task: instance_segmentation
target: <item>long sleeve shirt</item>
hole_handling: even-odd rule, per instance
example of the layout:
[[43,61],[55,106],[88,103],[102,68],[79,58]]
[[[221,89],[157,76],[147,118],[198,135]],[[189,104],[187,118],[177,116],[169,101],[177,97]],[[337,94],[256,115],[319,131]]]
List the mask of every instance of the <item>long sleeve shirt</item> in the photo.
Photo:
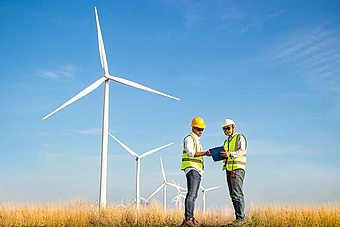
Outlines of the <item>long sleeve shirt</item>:
[[[194,156],[196,152],[194,149],[194,142],[192,137],[191,136],[187,136],[184,141],[184,147],[186,152],[188,156],[193,157],[195,157]],[[195,133],[191,133],[192,136],[193,134],[194,140],[195,138],[197,148],[201,148],[201,149],[197,150],[200,152],[202,151],[202,148],[200,141],[200,137],[198,137]],[[187,168],[183,171],[185,171],[185,175],[186,174],[190,171],[194,169],[197,170],[194,168]],[[201,176],[203,174],[204,170],[203,170],[199,172]]]
[[[240,136],[240,138],[239,143],[235,144],[235,150],[234,152],[230,152],[230,157],[232,158],[236,158],[241,156],[245,154],[246,152],[246,142],[244,136]],[[234,134],[228,137],[228,141],[230,142],[234,136],[238,134],[238,133],[235,132]]]

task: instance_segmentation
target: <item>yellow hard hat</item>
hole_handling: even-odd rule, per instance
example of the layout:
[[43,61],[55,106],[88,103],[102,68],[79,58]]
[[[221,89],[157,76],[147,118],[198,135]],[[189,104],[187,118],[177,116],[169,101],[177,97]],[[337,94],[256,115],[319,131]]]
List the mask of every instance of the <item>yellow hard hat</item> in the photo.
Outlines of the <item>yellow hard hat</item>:
[[201,128],[206,128],[206,126],[203,119],[200,117],[195,117],[192,121],[192,122],[191,126]]

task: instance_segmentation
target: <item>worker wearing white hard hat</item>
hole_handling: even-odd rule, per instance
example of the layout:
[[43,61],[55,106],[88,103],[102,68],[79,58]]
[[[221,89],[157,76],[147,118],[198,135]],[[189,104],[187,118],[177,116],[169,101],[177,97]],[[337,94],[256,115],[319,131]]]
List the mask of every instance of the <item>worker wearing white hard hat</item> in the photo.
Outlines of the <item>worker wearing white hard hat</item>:
[[193,227],[198,226],[198,221],[194,217],[194,210],[196,198],[197,198],[202,176],[204,171],[204,164],[203,155],[211,156],[210,151],[204,152],[200,143],[200,139],[206,126],[203,119],[200,117],[195,117],[191,123],[192,128],[192,132],[184,138],[184,141],[182,157],[182,165],[181,170],[183,170],[186,176],[187,182],[187,192],[185,200],[185,218],[181,226],[189,226]]
[[226,171],[226,175],[229,192],[234,208],[236,217],[236,221],[244,222],[245,213],[245,205],[243,189],[243,182],[245,177],[246,161],[246,156],[247,142],[245,136],[236,132],[236,125],[234,121],[230,119],[225,119],[222,124],[222,128],[225,135],[229,137],[224,141],[224,152],[220,152],[220,155],[225,158],[223,163],[223,167]]

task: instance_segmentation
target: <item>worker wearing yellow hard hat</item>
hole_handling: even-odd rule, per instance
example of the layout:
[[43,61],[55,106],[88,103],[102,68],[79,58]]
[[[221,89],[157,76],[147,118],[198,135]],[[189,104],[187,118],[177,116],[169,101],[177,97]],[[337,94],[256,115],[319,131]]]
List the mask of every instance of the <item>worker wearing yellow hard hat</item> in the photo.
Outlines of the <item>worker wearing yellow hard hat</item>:
[[185,200],[185,218],[183,222],[183,226],[192,226],[190,227],[198,226],[198,222],[194,217],[194,213],[195,201],[198,195],[198,190],[200,186],[201,178],[203,174],[204,170],[204,164],[203,155],[211,156],[210,151],[204,152],[200,143],[200,139],[206,126],[203,119],[200,117],[194,117],[191,123],[192,128],[192,132],[184,138],[184,141],[182,157],[182,165],[181,170],[183,170],[186,176],[187,182],[187,192]]

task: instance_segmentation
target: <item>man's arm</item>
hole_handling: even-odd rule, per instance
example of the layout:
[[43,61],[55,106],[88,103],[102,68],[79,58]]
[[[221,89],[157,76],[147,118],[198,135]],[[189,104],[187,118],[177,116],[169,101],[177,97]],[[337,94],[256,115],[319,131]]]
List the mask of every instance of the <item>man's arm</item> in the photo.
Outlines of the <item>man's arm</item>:
[[244,136],[240,134],[240,138],[238,144],[236,144],[235,151],[233,152],[229,152],[231,157],[231,158],[235,158],[240,157],[244,155],[246,151],[246,142]]
[[195,152],[193,149],[194,145],[193,138],[190,136],[188,136],[184,141],[184,145],[187,155],[191,157],[198,157],[208,155],[206,156],[211,156],[210,151],[202,152]]
[[240,138],[239,141],[236,145],[235,150],[234,152],[230,152],[225,150],[224,152],[220,152],[220,155],[225,158],[231,157],[232,158],[236,158],[241,156],[245,154],[246,150],[246,142],[244,136],[240,134]]
[[209,149],[208,151],[202,152],[195,152],[195,153],[194,157],[207,156],[211,156]]

